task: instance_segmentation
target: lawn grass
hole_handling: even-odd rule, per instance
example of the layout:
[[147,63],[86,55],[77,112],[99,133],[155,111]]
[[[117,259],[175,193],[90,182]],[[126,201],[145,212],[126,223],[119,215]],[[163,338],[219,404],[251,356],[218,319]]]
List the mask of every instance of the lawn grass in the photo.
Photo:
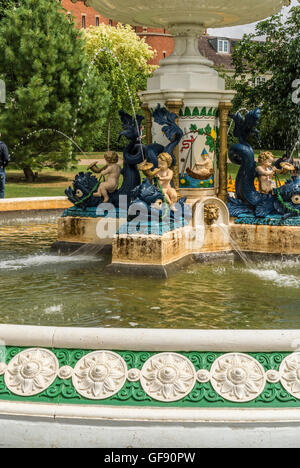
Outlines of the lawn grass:
[[[88,165],[78,165],[75,169],[64,171],[56,171],[49,169],[45,169],[39,176],[38,180],[33,183],[26,182],[23,172],[12,167],[11,165],[7,170],[7,180],[5,198],[16,198],[39,197],[64,196],[67,188],[72,185],[75,175],[82,171],[86,172]],[[229,163],[228,166],[228,175],[235,179],[240,166]],[[103,159],[103,153],[85,153],[92,159]],[[274,157],[280,157],[283,153],[283,151],[273,151]],[[258,157],[258,151],[255,157]],[[100,163],[98,167],[102,167]]]

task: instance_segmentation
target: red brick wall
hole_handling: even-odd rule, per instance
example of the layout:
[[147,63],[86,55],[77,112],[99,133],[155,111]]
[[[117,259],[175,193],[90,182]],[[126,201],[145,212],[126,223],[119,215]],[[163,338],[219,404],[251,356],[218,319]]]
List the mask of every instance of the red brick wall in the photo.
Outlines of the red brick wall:
[[91,7],[86,7],[83,2],[79,1],[76,3],[74,3],[70,0],[62,0],[62,6],[69,12],[71,12],[76,19],[76,25],[78,28],[82,28],[82,16],[85,15],[86,21],[86,27],[92,26],[96,26],[96,17],[99,17],[101,23],[109,24],[109,20],[103,16]]
[[146,42],[157,52],[155,58],[148,63],[157,65],[163,58],[169,56],[172,52],[174,48],[174,39],[165,29],[161,29],[147,28],[147,32],[143,32],[143,28],[137,28],[137,33],[140,37],[144,37]]
[[[168,34],[166,30],[162,29],[135,27],[136,32],[139,36],[144,37],[146,42],[157,52],[155,58],[149,63],[157,65],[161,59],[170,55],[174,47],[174,39]],[[100,23],[110,24],[110,20],[104,17],[91,7],[86,7],[82,1],[74,3],[70,0],[62,0],[63,7],[69,12],[71,12],[76,19],[76,26],[81,29],[82,25],[82,16],[85,15],[85,24],[86,28],[90,26],[96,26],[96,17],[99,17]],[[111,24],[116,25],[115,20]]]

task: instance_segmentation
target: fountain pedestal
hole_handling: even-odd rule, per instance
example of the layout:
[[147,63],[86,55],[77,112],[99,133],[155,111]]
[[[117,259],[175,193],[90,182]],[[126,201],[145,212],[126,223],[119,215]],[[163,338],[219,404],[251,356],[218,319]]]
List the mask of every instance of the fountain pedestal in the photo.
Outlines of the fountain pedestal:
[[[219,77],[217,71],[213,69],[213,64],[199,53],[199,39],[205,31],[199,24],[191,25],[174,25],[170,32],[174,35],[175,43],[173,54],[160,62],[160,67],[148,81],[147,90],[139,94],[145,108],[149,108],[150,112],[154,110],[158,103],[179,115],[178,124],[185,134],[175,154],[177,162],[174,172],[174,185],[180,196],[185,197],[189,200],[204,199],[209,196],[217,196],[220,190],[220,172],[224,173],[224,162],[221,168],[220,163],[220,154],[228,149],[223,148],[220,141],[220,131],[219,108],[221,103],[221,110],[229,106],[236,92],[225,90],[225,80]],[[157,124],[153,120],[151,139],[153,143],[166,144],[166,138]],[[212,171],[205,176],[204,169],[200,170],[201,175],[196,171],[204,161],[202,153],[207,153],[211,161]],[[149,134],[149,122],[147,126]]]

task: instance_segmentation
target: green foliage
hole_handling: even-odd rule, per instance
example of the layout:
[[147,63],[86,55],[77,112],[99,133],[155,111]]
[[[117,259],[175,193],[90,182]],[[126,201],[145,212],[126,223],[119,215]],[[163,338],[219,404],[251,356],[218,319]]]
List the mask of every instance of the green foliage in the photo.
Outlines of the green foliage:
[[[82,35],[76,29],[72,19],[67,17],[59,2],[52,0],[23,0],[21,6],[13,11],[9,11],[5,20],[0,23],[0,78],[6,82],[7,94],[7,105],[0,115],[1,138],[7,143],[17,166],[23,169],[30,167],[37,170],[47,166],[62,170],[75,160],[75,148],[60,132],[72,137],[76,134],[76,143],[88,150],[91,143],[101,129],[108,111],[109,94],[102,79],[92,70],[84,86],[89,64]],[[42,129],[53,129],[50,131],[39,131]],[[77,118],[77,126],[73,125]]]
[[85,31],[86,47],[90,60],[94,62],[98,75],[106,82],[108,88],[111,93],[108,122],[106,126],[107,134],[110,129],[110,138],[99,137],[95,142],[94,148],[98,150],[107,148],[107,140],[112,140],[113,149],[119,149],[116,142],[121,126],[118,112],[121,108],[126,112],[133,114],[132,105],[136,111],[140,112],[140,104],[137,92],[146,89],[147,81],[156,67],[148,64],[149,60],[153,58],[154,52],[147,44],[144,39],[139,38],[130,26],[118,24],[117,28],[102,24],[98,27],[91,27]]
[[[244,107],[253,108],[260,105],[262,112],[261,130],[264,147],[291,149],[293,148],[299,136],[299,106],[293,102],[292,97],[294,90],[292,85],[295,79],[300,79],[300,7],[296,7],[291,10],[289,18],[284,22],[283,16],[279,14],[259,23],[254,34],[244,36],[243,40],[237,44],[232,58],[236,69],[235,81],[231,85],[238,93],[234,102],[234,110]],[[255,78],[271,73],[270,78],[264,83],[254,86]],[[262,37],[266,37],[266,42],[258,39]]]
[[14,8],[20,6],[20,0],[1,0],[0,5],[0,20],[2,20],[5,16],[6,18],[7,13]]

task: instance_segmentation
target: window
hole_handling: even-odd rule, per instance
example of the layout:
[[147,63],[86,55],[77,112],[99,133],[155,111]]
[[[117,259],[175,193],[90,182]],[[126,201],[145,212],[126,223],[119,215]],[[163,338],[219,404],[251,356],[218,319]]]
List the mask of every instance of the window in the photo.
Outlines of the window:
[[82,15],[82,28],[85,29],[86,27],[86,16],[84,15]]
[[109,25],[112,26],[113,26],[113,20],[110,19],[109,21]]
[[263,77],[259,76],[261,77],[256,77],[255,80],[254,84],[256,85],[254,86],[259,86],[265,83],[266,82],[266,78],[264,77]]
[[229,41],[227,40],[219,39],[218,42],[218,53],[228,53],[230,52]]
[[147,33],[148,29],[147,27],[143,27],[143,32],[146,33]]
[[164,52],[163,50],[163,58],[166,58],[166,54],[167,55],[165,50]]
[[98,16],[96,16],[96,26],[98,27],[100,24],[100,17]]

